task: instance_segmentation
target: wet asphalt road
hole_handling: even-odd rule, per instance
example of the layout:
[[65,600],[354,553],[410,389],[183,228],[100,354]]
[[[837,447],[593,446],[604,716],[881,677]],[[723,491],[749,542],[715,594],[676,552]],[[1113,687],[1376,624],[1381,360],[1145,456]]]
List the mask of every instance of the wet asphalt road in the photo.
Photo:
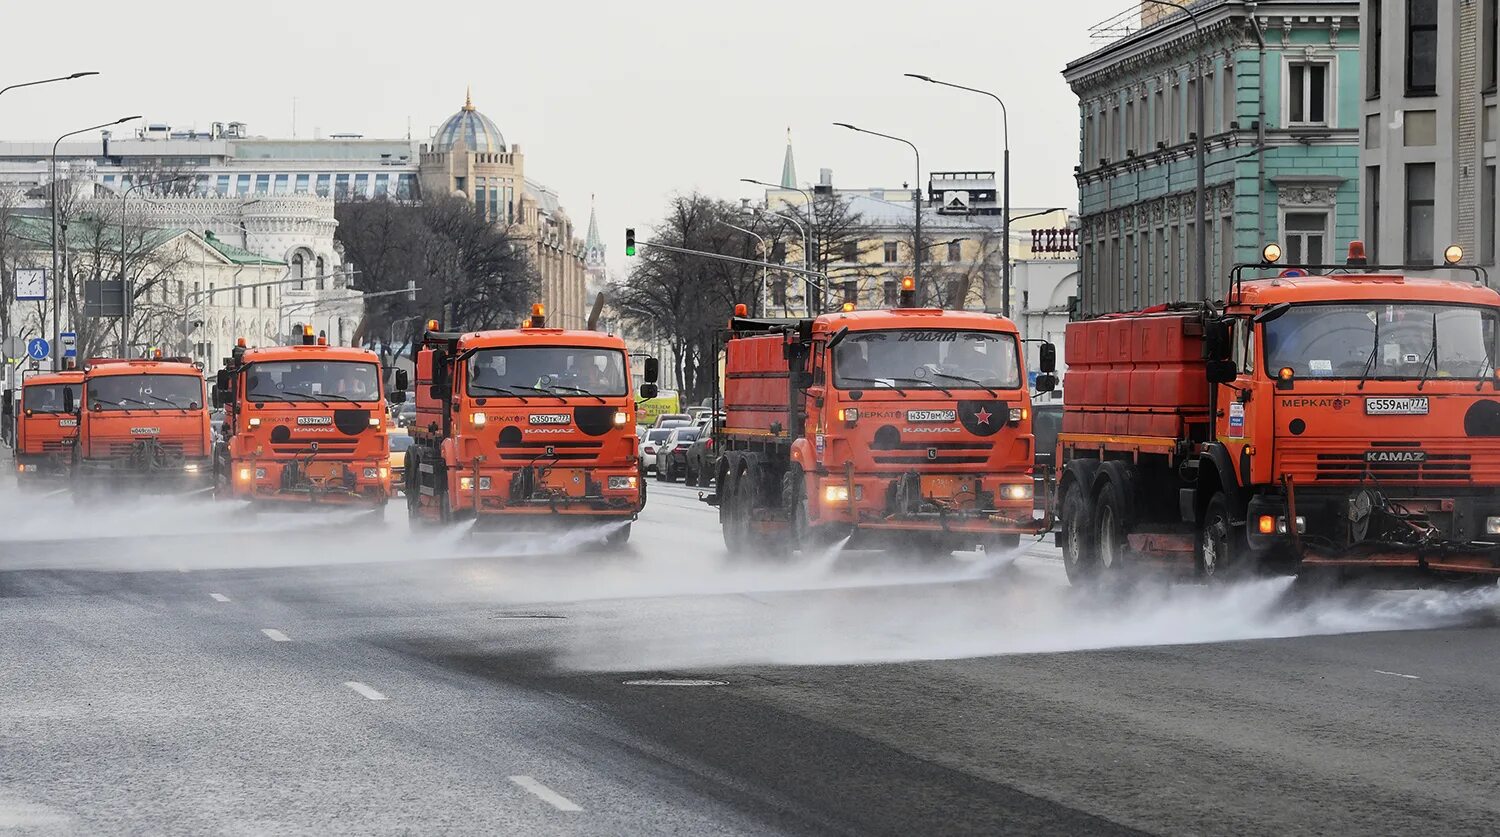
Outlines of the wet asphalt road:
[[0,498],[0,833],[321,834],[1087,834],[1494,833],[1499,817],[1500,594],[1492,590],[1334,596],[1288,605],[1277,580],[1228,588],[1164,587],[1104,598],[1068,590],[1049,545],[1035,543],[1018,556],[959,555],[952,562],[922,563],[864,553],[808,557],[793,563],[728,563],[712,512],[687,488],[651,483],[651,503],[625,555],[598,554],[565,537],[510,538],[410,535],[392,507],[385,524],[360,515],[255,519],[203,504],[143,507],[87,517],[54,499]]

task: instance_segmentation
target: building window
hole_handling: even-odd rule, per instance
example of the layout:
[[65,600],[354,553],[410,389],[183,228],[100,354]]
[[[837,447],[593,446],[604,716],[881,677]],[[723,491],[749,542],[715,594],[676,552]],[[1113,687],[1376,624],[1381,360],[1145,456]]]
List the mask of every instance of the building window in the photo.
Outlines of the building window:
[[1406,95],[1411,96],[1436,95],[1438,31],[1437,0],[1407,0],[1406,6],[1407,18],[1406,57]]
[[323,257],[317,257],[315,264],[315,276],[327,276],[326,264]]
[[305,289],[305,263],[304,256],[300,253],[295,253],[292,259],[291,266],[291,278],[296,280],[295,288],[299,290]]
[[1493,265],[1495,261],[1496,235],[1496,166],[1491,164],[1484,167],[1484,175],[1481,185],[1481,263],[1485,265]]
[[247,174],[242,174],[237,176],[236,183],[236,194],[242,196],[250,194],[251,176]]
[[844,241],[841,245],[842,253],[842,261],[848,263],[856,263],[859,259],[859,241],[854,239]]
[[295,187],[296,194],[307,194],[309,190],[310,174],[302,173],[296,176]]
[[884,263],[894,263],[898,261],[898,243],[889,241],[884,243]]
[[1082,158],[1086,164],[1085,168],[1092,166],[1095,159],[1094,146],[1095,119],[1093,113],[1087,113],[1084,120]]
[[1322,125],[1327,123],[1327,110],[1329,65],[1321,62],[1299,62],[1288,65],[1288,88],[1286,125]]
[[1376,99],[1381,95],[1382,49],[1382,7],[1384,0],[1366,0],[1363,29],[1367,34],[1366,57],[1366,94],[1369,99]]
[[962,310],[966,305],[966,283],[963,278],[948,280],[946,292],[947,298],[945,307],[956,310]]
[[468,186],[466,177],[459,176],[454,178],[454,187],[455,191],[463,192],[467,192]]
[[254,193],[264,195],[270,192],[270,174],[258,174],[255,179],[255,186]]
[[1500,0],[1482,0],[1481,30],[1482,46],[1482,74],[1483,92],[1494,93],[1497,88],[1497,66],[1496,29]]
[[1406,225],[1405,264],[1431,264],[1433,260],[1435,190],[1435,163],[1419,163],[1406,165],[1406,208],[1405,215]]
[[356,173],[354,180],[354,192],[356,197],[365,198],[369,198],[369,175],[365,173]]
[[375,188],[374,194],[376,198],[381,198],[388,197],[389,189],[389,174],[381,173],[375,176],[374,186]]
[[1170,107],[1169,121],[1171,126],[1171,132],[1169,136],[1169,144],[1179,144],[1184,141],[1183,136],[1185,135],[1182,104],[1182,87],[1174,74],[1174,76],[1169,97]]
[[1326,264],[1327,213],[1319,212],[1288,212],[1285,217],[1284,223],[1287,263],[1293,265]]
[[396,197],[400,200],[410,200],[414,198],[414,191],[413,186],[414,180],[414,176],[410,174],[399,174],[397,180]]
[[1367,259],[1372,263],[1378,264],[1378,250],[1380,219],[1380,167],[1372,166],[1367,169],[1367,202],[1364,234],[1367,245]]
[[251,302],[251,307],[259,307],[259,287],[252,287]]
[[772,304],[778,307],[784,308],[788,305],[787,284],[785,278],[774,280],[771,284],[771,298]]
[[315,191],[317,196],[326,197],[330,195],[330,186],[331,176],[326,173],[319,173],[316,178],[316,184]]
[[952,241],[947,244],[947,260],[950,262],[958,262],[962,260],[962,241]]
[[842,303],[857,304],[858,300],[858,285],[857,281],[847,281],[841,284]]
[[276,174],[274,182],[274,194],[283,195],[288,193],[289,178],[289,174]]
[[335,179],[335,194],[338,200],[347,200],[350,196],[350,175],[346,173],[338,173]]
[[1153,95],[1154,128],[1155,146],[1160,148],[1168,143],[1165,90],[1163,84],[1158,84]]
[[883,282],[882,289],[882,302],[885,307],[893,307],[898,305],[898,281],[889,279]]
[[1237,109],[1237,90],[1235,84],[1235,73],[1233,63],[1226,63],[1223,76],[1222,103],[1223,130],[1237,129],[1238,114]]

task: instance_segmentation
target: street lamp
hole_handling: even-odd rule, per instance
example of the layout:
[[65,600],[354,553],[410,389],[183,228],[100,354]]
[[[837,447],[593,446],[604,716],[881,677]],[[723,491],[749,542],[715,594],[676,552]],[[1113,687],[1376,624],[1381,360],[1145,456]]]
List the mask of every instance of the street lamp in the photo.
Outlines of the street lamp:
[[1206,184],[1205,90],[1204,67],[1204,44],[1198,15],[1185,4],[1171,0],[1145,0],[1145,2],[1175,8],[1189,15],[1198,43],[1198,55],[1196,60],[1194,84],[1195,88],[1196,126],[1195,152],[1196,158],[1196,200],[1198,213],[1196,243],[1196,256],[1198,271],[1198,287],[1201,304],[1208,305],[1207,209]]
[[59,257],[57,243],[57,149],[62,140],[75,135],[109,127],[140,118],[140,114],[120,118],[111,122],[91,126],[66,133],[58,137],[52,148],[50,160],[51,247],[53,277],[53,369],[58,372],[61,368],[60,338],[62,278],[59,272]]
[[763,263],[768,260],[769,254],[764,237],[749,229],[720,220],[718,223],[729,228],[746,234],[755,238],[760,243],[762,264],[761,290],[761,316],[768,316],[767,287],[767,266]]
[[84,71],[65,76],[20,83],[9,85],[0,89],[0,95],[10,90],[20,88],[55,82],[75,79],[88,76],[98,75],[98,71]]
[[[807,229],[804,235],[804,252],[803,265],[805,269],[810,268],[810,255],[811,233],[816,228],[815,205],[813,195],[808,191],[795,186],[783,186],[750,178],[741,178],[741,182],[757,185],[771,189],[796,191],[805,198],[808,213],[807,220]],[[819,300],[818,311],[822,311],[822,298],[820,293],[815,296]],[[787,204],[790,208],[790,202],[783,200]],[[810,313],[813,306],[809,304]]]
[[1006,215],[1002,223],[1002,236],[1004,240],[1004,251],[1002,265],[1002,286],[1001,313],[1008,318],[1010,314],[1011,255],[1010,250],[1010,219],[1008,215],[1010,208],[1010,149],[1008,137],[1008,111],[1004,102],[999,96],[991,92],[954,83],[938,80],[925,75],[910,73],[905,73],[908,77],[939,85],[976,93],[993,99],[999,105],[1002,118],[1003,160],[1003,185],[1002,204]]
[[[807,288],[806,293],[808,311],[810,316],[815,316],[822,311],[822,296],[813,292],[818,287],[810,281],[809,244],[809,229],[794,217],[780,213],[753,209],[754,212],[776,218],[793,225],[798,229],[804,240],[804,245],[802,253],[803,271],[803,278]],[[815,298],[820,302],[815,307],[813,302]]]
[[913,256],[914,260],[914,277],[916,284],[920,286],[922,282],[921,235],[921,196],[922,192],[921,179],[920,153],[915,144],[908,140],[895,136],[857,127],[851,124],[835,121],[834,125],[858,132],[868,134],[906,144],[913,150],[916,160],[916,177],[914,195],[914,207],[915,223]]

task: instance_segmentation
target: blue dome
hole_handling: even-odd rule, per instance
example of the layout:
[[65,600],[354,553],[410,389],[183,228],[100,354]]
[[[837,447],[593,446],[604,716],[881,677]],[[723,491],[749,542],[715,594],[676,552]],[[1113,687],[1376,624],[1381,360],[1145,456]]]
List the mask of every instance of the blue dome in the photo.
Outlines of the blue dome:
[[434,150],[442,152],[451,151],[461,143],[471,152],[490,153],[504,153],[507,149],[505,139],[493,121],[476,110],[468,98],[463,108],[445,121],[434,136],[433,144]]

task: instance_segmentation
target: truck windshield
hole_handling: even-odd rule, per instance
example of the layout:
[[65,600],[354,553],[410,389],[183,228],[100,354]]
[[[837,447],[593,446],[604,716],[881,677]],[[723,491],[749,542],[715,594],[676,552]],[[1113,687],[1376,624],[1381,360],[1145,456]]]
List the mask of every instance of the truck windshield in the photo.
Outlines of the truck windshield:
[[618,350],[583,347],[547,347],[528,346],[476,350],[467,362],[468,394],[472,396],[518,395],[524,397],[539,392],[563,396],[619,396],[627,393],[624,354]]
[[65,389],[72,391],[74,404],[81,403],[81,384],[38,384],[24,386],[22,397],[22,408],[37,413],[61,413],[63,409],[63,393]]
[[247,396],[252,402],[271,401],[332,399],[342,401],[373,401],[381,397],[375,364],[355,361],[299,360],[295,361],[257,361],[248,367],[245,378]]
[[1264,352],[1267,373],[1274,376],[1283,368],[1291,368],[1296,376],[1341,379],[1372,379],[1477,378],[1490,376],[1495,367],[1497,310],[1472,306],[1414,303],[1342,303],[1296,305],[1264,326]]
[[1021,385],[1016,338],[1012,334],[980,331],[911,329],[849,333],[834,349],[834,383],[840,389],[864,389],[881,386],[905,389],[935,389],[1014,388]]
[[203,380],[195,376],[155,374],[99,376],[86,382],[86,399],[91,410],[105,410],[177,409],[190,410],[202,409],[203,404]]

